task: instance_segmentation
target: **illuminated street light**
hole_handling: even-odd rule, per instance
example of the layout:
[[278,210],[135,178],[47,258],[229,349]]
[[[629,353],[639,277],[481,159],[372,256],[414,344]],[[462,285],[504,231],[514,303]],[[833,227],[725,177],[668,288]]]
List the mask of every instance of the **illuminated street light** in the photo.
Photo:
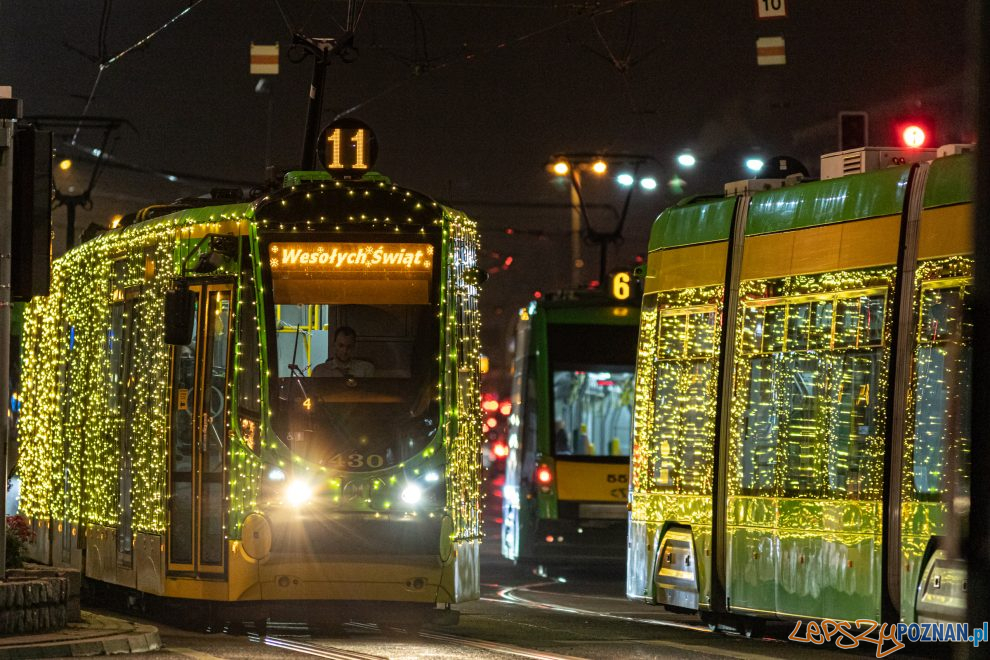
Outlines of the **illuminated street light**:
[[73,164],[71,159],[65,158],[59,162],[59,168],[64,171],[68,171],[72,166]]
[[755,174],[756,173],[763,169],[764,163],[763,159],[755,158],[748,158],[745,162],[746,168]]
[[693,167],[696,163],[696,158],[692,154],[688,153],[683,153],[677,156],[677,160],[678,164],[684,167]]
[[[581,271],[584,265],[581,253],[582,242],[599,246],[599,281],[605,281],[607,252],[609,247],[620,242],[633,191],[638,187],[647,191],[657,190],[658,184],[654,176],[641,177],[641,171],[647,163],[661,164],[650,155],[586,153],[559,153],[552,156],[545,164],[547,170],[560,177],[567,176],[570,180],[571,216],[570,244],[573,268],[571,272],[571,285],[577,288],[581,283]],[[608,232],[595,226],[606,219],[600,218],[593,223],[588,216],[589,205],[584,200],[582,174],[592,173],[600,177],[606,174],[612,167],[619,171],[613,181],[625,190],[625,199],[621,211],[608,205],[594,204],[599,208],[603,206],[612,211],[613,226]]]

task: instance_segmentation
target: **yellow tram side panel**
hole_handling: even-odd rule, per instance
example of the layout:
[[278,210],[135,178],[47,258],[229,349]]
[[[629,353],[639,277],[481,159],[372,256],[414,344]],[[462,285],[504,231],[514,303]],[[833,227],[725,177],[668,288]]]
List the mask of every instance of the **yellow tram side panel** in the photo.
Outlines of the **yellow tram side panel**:
[[669,249],[657,250],[649,254],[647,262],[647,270],[644,286],[644,295],[663,291],[715,285],[724,283],[728,249],[728,243],[723,241]]
[[972,205],[967,203],[933,208],[923,210],[921,214],[919,232],[918,261],[936,258],[968,254],[972,254],[974,249]]
[[559,459],[555,462],[558,499],[564,501],[611,502],[625,503],[627,496],[628,464],[622,464],[598,462],[572,461]]
[[380,561],[362,561],[346,556],[316,560],[300,557],[254,560],[246,554],[238,541],[229,541],[226,579],[202,579],[191,577],[165,577],[163,595],[171,597],[231,602],[265,602],[299,600],[356,600],[454,604],[479,599],[480,543],[476,540],[452,543],[446,562],[438,555],[426,555],[382,557]]

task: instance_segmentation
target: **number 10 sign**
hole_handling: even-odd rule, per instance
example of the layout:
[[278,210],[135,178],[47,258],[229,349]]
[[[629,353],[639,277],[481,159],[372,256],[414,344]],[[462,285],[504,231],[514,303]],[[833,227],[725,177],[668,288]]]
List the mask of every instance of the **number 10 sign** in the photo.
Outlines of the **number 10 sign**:
[[756,0],[757,12],[758,19],[783,18],[787,16],[785,0]]
[[360,177],[372,167],[377,157],[377,140],[371,128],[357,119],[342,118],[325,127],[320,136],[318,153],[324,166],[331,174],[341,177]]

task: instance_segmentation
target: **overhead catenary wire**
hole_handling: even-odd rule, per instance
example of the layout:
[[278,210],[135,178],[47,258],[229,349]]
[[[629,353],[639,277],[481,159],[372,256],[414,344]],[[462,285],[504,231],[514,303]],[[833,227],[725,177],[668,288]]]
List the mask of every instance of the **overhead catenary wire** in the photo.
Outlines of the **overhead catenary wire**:
[[[455,64],[469,63],[523,42],[553,31],[578,20],[600,16],[615,12],[625,7],[636,4],[645,0],[620,0],[611,6],[595,8],[585,13],[577,14],[518,36],[503,41],[479,52],[469,52],[459,59],[442,63],[430,70],[437,71],[447,68]],[[336,114],[333,121],[349,115],[366,106],[386,96],[420,77],[421,71],[417,69],[414,73],[403,80],[396,82],[368,98]],[[434,3],[454,6],[456,3]],[[479,6],[473,3],[462,6]],[[407,0],[401,0],[404,4]]]
[[[96,77],[81,115],[81,119],[86,117],[91,106],[104,71],[117,62],[135,50],[142,47],[152,39],[187,14],[205,0],[191,0],[189,5],[162,25],[128,47],[109,58],[105,57],[106,46],[105,42],[107,30],[109,24],[110,4],[109,0],[104,4],[104,14],[101,18],[100,39],[100,60]],[[82,126],[81,120],[73,135],[71,143],[75,144]]]

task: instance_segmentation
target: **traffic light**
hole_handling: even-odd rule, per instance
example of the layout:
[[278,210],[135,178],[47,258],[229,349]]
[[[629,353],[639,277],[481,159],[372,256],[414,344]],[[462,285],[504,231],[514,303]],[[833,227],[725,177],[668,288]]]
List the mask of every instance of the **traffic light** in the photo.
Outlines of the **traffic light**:
[[860,111],[844,111],[839,113],[839,150],[841,151],[863,147],[867,146],[869,137],[868,132],[868,113]]
[[929,148],[936,144],[934,132],[934,122],[928,117],[911,116],[900,119],[894,123],[894,127],[896,142],[899,146],[909,149],[916,149]]

